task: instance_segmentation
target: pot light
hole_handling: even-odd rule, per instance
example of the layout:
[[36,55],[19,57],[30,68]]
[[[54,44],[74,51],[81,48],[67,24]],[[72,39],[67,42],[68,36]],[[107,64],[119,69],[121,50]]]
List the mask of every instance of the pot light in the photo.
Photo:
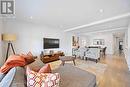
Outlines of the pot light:
[[33,19],[32,15],[31,17],[30,15],[30,19]]
[[99,12],[102,13],[105,11],[102,9],[100,9]]

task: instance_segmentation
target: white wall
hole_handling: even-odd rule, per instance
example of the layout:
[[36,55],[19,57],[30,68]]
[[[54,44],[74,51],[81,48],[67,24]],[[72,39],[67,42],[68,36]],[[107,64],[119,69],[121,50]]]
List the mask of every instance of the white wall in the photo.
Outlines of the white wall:
[[[102,32],[102,34],[100,33],[98,34],[92,34],[90,37],[89,35],[90,39],[90,46],[96,46],[94,45],[93,44],[93,40],[96,39],[104,39],[105,43],[105,45],[100,45],[101,47],[107,47],[106,52],[106,54],[113,54],[113,35],[111,33],[107,33],[103,34]],[[98,45],[98,46],[99,46],[99,45]]]
[[128,31],[128,58],[127,63],[130,71],[130,24],[129,22]]
[[[16,52],[17,53],[28,53],[26,52],[30,51],[34,54],[38,56],[40,55],[41,51],[43,51],[43,38],[46,37],[55,38],[59,38],[60,40],[60,47],[59,49],[55,49],[55,50],[59,50],[64,51],[66,55],[71,55],[72,52],[71,47],[71,34],[65,33],[59,29],[55,29],[51,28],[41,25],[35,24],[29,22],[21,21],[9,20],[4,22],[5,28],[4,33],[13,33],[17,35],[17,40],[14,42],[15,46],[14,44]],[[6,49],[7,45],[7,42],[4,48]],[[5,51],[4,49],[3,51]]]
[[124,42],[124,46],[123,50],[125,55],[126,61],[128,60],[128,28],[125,33]]
[[89,42],[89,37],[82,35],[77,35],[79,38],[79,45],[80,47],[89,46],[90,42],[89,44],[90,40]]
[[4,62],[4,58],[2,52],[2,41],[1,38],[2,40],[1,35],[3,31],[3,23],[1,19],[0,20],[0,67]]

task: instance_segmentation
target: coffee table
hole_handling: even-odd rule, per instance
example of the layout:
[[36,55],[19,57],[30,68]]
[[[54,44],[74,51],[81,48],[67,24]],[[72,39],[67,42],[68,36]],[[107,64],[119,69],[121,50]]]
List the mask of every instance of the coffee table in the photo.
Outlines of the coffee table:
[[62,62],[63,67],[66,61],[73,61],[74,65],[76,65],[75,62],[76,57],[70,56],[62,56],[59,58]]

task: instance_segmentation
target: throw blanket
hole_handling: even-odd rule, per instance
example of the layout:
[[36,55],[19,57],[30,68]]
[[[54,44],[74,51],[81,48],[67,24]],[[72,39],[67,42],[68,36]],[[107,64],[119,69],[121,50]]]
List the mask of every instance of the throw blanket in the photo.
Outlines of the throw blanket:
[[9,57],[2,67],[0,69],[0,73],[7,73],[11,68],[19,66],[25,66],[26,62],[25,64],[25,60],[22,56],[16,55],[13,55],[9,56]]

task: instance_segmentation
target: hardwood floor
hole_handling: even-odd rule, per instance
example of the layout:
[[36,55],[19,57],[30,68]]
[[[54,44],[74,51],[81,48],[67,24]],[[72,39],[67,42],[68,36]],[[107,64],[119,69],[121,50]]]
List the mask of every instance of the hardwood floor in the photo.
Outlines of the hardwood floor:
[[[103,76],[103,80],[98,84],[98,87],[130,87],[130,71],[128,71],[128,69],[126,61],[123,55],[108,55],[106,56],[104,57],[106,58],[101,58],[99,62],[103,64],[107,64],[107,67],[105,71]],[[55,69],[60,66],[61,62],[62,61],[58,61],[54,62],[51,62],[51,66],[54,70]],[[84,61],[85,62],[83,59],[82,62]],[[76,63],[78,63],[77,61]]]
[[99,85],[98,87],[130,87],[130,71],[128,71],[128,69],[126,61],[123,55],[108,55],[104,58],[101,58],[100,62],[103,63],[107,64],[108,66],[105,72],[104,73],[103,80]]

